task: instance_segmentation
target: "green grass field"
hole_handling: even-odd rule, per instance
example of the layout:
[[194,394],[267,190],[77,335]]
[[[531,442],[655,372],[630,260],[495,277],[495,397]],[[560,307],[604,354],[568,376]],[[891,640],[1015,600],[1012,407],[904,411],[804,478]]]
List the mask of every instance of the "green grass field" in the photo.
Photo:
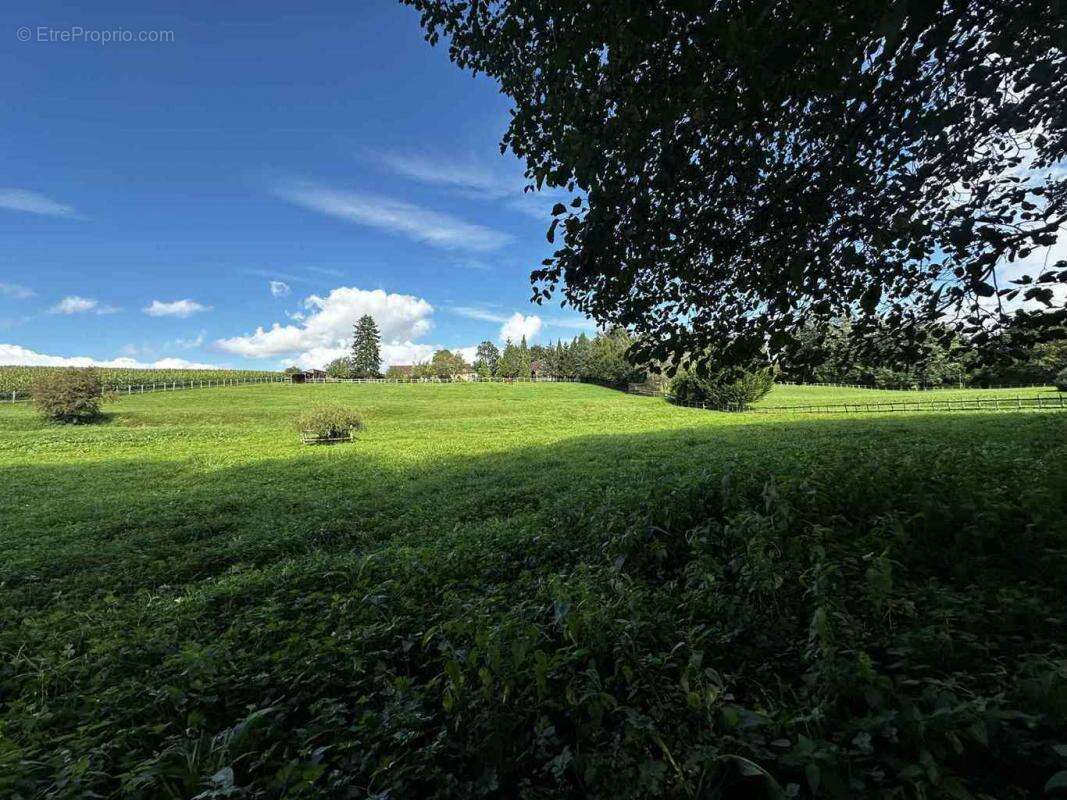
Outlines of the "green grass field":
[[[581,384],[251,386],[120,398],[104,425],[46,426],[25,405],[0,407],[0,792],[2,798],[547,797],[1029,797],[1061,768],[1067,712],[1067,416],[1056,412],[899,414],[856,417],[719,414]],[[347,403],[363,411],[368,428],[350,445],[303,447],[293,417],[316,400]],[[803,404],[803,387],[778,387],[766,404]],[[852,390],[822,390],[812,402],[853,401]]]

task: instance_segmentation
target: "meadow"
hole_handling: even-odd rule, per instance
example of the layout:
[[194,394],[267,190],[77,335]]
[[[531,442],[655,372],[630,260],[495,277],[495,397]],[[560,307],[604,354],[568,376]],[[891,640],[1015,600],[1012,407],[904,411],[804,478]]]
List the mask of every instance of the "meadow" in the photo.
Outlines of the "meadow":
[[[4,798],[553,797],[1031,797],[1067,768],[1067,415],[1053,412],[832,415],[728,414],[683,408],[586,384],[266,385],[119,398],[102,425],[63,427],[41,423],[28,406],[0,407],[0,794]],[[312,403],[329,400],[359,408],[368,426],[350,445],[301,446],[292,419]],[[799,387],[778,387],[765,403],[801,405]]]

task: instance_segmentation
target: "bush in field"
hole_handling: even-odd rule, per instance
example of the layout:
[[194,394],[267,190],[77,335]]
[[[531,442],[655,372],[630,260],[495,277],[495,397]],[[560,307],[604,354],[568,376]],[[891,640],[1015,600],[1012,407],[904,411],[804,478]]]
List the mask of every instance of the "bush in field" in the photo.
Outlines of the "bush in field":
[[350,357],[338,357],[325,366],[325,373],[330,377],[340,379],[347,379],[355,377],[355,369],[353,361]]
[[313,407],[300,415],[297,421],[297,429],[307,439],[323,441],[327,440],[347,438],[352,432],[363,430],[364,426],[362,416],[356,411],[345,406],[324,404]]
[[1066,368],[1059,372],[1055,379],[1055,385],[1059,391],[1067,391],[1067,368]]
[[40,414],[53,422],[78,424],[92,422],[100,418],[100,406],[103,394],[101,380],[95,369],[68,369],[43,375],[34,382],[31,389],[35,407]]
[[754,369],[730,368],[710,371],[702,374],[700,370],[680,370],[668,385],[667,394],[677,402],[685,404],[704,404],[725,410],[742,410],[765,396],[774,385],[774,375],[772,369],[766,367]]

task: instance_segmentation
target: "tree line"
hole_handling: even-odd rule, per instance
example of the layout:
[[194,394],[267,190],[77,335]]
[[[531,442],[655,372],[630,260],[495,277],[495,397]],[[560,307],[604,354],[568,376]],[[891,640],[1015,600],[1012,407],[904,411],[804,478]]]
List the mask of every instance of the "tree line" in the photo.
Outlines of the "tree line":
[[[469,364],[461,353],[446,349],[437,350],[429,360],[406,367],[392,365],[383,372],[380,347],[381,335],[373,317],[364,314],[354,326],[350,352],[329,362],[324,369],[328,376],[340,379],[406,378],[452,380],[474,372],[479,378],[526,379],[533,377],[579,380],[615,386],[644,381],[649,373],[645,367],[631,362],[630,352],[636,340],[623,328],[617,327],[589,336],[584,332],[568,341],[560,339],[553,345],[529,344],[524,336],[518,343],[507,340],[502,349],[488,339],[478,345],[473,364]],[[300,372],[299,367],[291,366],[285,372]]]
[[796,345],[775,359],[779,380],[803,383],[835,383],[867,385],[879,388],[958,387],[985,387],[1002,385],[1051,384],[1067,369],[1067,341],[1061,339],[1034,343],[1027,330],[1016,330],[1009,324],[995,342],[977,342],[937,324],[929,326],[904,347],[899,332],[883,322],[873,329],[858,330],[846,320],[808,324],[798,335]]

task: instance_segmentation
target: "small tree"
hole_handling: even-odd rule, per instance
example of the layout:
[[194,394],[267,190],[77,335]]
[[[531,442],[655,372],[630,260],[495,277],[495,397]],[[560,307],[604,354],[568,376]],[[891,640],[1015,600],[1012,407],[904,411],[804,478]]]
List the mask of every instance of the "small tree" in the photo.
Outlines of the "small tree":
[[67,369],[45,374],[32,385],[31,390],[36,410],[49,420],[60,423],[81,424],[93,422],[100,418],[100,406],[103,396],[102,385],[99,375],[95,369]]
[[442,380],[453,380],[459,375],[467,371],[469,367],[461,355],[453,353],[446,349],[438,351],[433,355],[430,366],[434,375]]
[[498,365],[497,374],[501,377],[510,379],[530,377],[531,372],[530,365],[529,352],[525,345],[525,339],[523,339],[522,344],[516,347],[509,339],[506,343]]
[[374,378],[380,376],[381,363],[380,344],[380,333],[374,319],[369,315],[363,315],[354,327],[351,358],[352,368],[352,377],[359,378]]
[[327,364],[325,371],[329,377],[340,379],[348,379],[354,377],[354,366],[351,357],[339,357]]
[[[496,373],[501,355],[500,351],[492,341],[486,340],[478,345],[476,355],[475,366],[481,376],[486,377],[490,377]],[[482,374],[487,371],[489,374]],[[482,369],[483,364],[486,369]]]

